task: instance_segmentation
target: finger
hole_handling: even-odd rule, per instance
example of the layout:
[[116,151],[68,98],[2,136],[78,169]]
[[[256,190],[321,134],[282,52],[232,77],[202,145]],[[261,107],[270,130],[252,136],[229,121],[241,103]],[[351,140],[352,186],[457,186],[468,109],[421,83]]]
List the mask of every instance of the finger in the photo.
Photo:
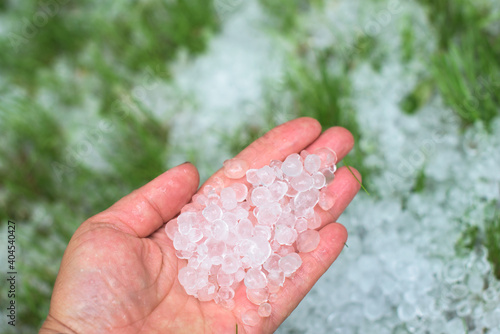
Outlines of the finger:
[[101,213],[89,219],[88,223],[104,223],[111,224],[124,232],[135,235],[139,237],[145,237],[151,234],[160,227],[165,222],[173,218],[190,199],[195,192],[199,184],[199,175],[196,168],[191,163],[185,163],[167,171],[145,185],[129,194]]
[[320,231],[321,240],[318,246],[314,251],[307,253],[300,253],[303,263],[291,279],[286,279],[283,287],[280,293],[280,297],[273,305],[273,313],[275,312],[276,319],[281,322],[296,308],[299,303],[311,289],[316,282],[321,277],[337,258],[344,246],[347,239],[347,231],[343,225],[336,223],[324,226]]
[[[245,161],[248,165],[249,169],[254,168],[259,168],[267,164],[272,160],[282,160],[292,153],[299,152],[316,140],[321,132],[321,126],[317,120],[307,117],[303,117],[285,123],[279,126],[274,128],[252,143],[235,157]],[[220,183],[221,186],[226,186],[234,181],[242,182],[242,180],[231,180],[225,177],[223,169],[219,169],[215,174],[210,177],[204,185]]]

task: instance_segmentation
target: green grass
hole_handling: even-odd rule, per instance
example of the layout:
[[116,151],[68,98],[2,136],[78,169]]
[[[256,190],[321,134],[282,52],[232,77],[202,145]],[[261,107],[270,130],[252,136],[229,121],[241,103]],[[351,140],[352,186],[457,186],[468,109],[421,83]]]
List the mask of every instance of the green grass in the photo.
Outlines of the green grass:
[[408,93],[400,102],[400,106],[403,111],[408,114],[413,114],[417,112],[421,108],[428,103],[432,95],[434,84],[432,80],[428,79],[423,79],[417,83],[413,90]]
[[[30,0],[21,2],[8,2],[4,15],[18,18],[16,25],[6,34],[0,37],[0,48],[5,51],[0,54],[0,61],[3,65],[2,73],[11,82],[27,89],[32,95],[36,94],[39,88],[46,85],[47,77],[43,75],[45,69],[50,69],[62,56],[69,60],[75,72],[95,75],[102,83],[103,111],[110,107],[110,102],[116,99],[114,87],[130,87],[135,74],[141,74],[147,69],[155,69],[157,75],[169,76],[168,65],[182,49],[192,56],[204,51],[209,36],[218,30],[219,23],[212,1],[190,0],[133,2],[129,4],[70,1],[49,12],[51,17],[37,28],[33,23],[35,14],[41,12],[42,5],[40,1]],[[26,24],[34,31],[31,36],[26,33]],[[84,57],[89,52],[90,57]]]
[[[500,280],[500,210],[497,202],[492,202],[487,205],[485,209],[487,217],[484,222],[467,221],[463,230],[455,245],[455,249],[458,255],[464,256],[480,246],[484,246],[488,251],[488,259],[492,266],[493,274]],[[464,217],[464,221],[469,218]]]
[[19,289],[17,296],[18,306],[18,322],[33,328],[38,328],[47,314],[51,291],[58,269],[60,259],[68,241],[76,228],[88,217],[108,207],[118,199],[136,188],[141,186],[167,169],[166,163],[168,126],[158,122],[144,112],[137,114],[129,112],[126,117],[109,116],[111,129],[105,133],[86,137],[86,147],[91,147],[110,164],[110,168],[101,170],[92,168],[91,154],[78,146],[69,145],[67,130],[61,127],[54,115],[28,99],[3,99],[0,111],[0,132],[7,134],[0,148],[2,159],[0,166],[1,190],[7,194],[0,210],[2,221],[13,220],[18,224],[18,247],[23,253],[18,255]]
[[495,213],[494,217],[486,221],[485,236],[485,245],[488,250],[488,258],[491,263],[493,267],[494,273],[497,278],[500,279],[500,212],[498,209]]
[[271,24],[271,28],[281,34],[291,34],[297,28],[299,17],[309,10],[311,7],[315,6],[319,7],[323,4],[323,0],[294,0],[285,2],[278,0],[259,0],[260,4],[267,13]]
[[438,35],[438,48],[432,60],[432,76],[438,90],[447,105],[451,107],[463,121],[465,126],[481,120],[488,128],[492,120],[499,114],[500,100],[497,93],[500,86],[499,78],[500,74],[500,35],[487,28],[494,22],[500,18],[492,16],[494,12],[486,2],[480,1],[472,2],[464,0],[445,0],[441,1],[419,0],[426,6],[429,19]]

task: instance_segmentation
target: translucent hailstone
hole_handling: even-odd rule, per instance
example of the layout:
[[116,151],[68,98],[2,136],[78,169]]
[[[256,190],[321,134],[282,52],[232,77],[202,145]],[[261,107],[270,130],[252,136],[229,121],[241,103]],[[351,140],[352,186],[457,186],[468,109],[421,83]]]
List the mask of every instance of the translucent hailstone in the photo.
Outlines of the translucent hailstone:
[[267,289],[268,288],[253,289],[247,288],[246,291],[247,296],[248,300],[257,305],[259,305],[262,303],[266,302],[268,299],[269,293]]
[[235,158],[224,161],[223,165],[224,171],[225,176],[231,179],[239,179],[243,177],[248,169],[248,164],[245,160],[237,158]]
[[[267,277],[268,281],[268,289],[271,289],[271,286],[279,287],[284,285],[285,280],[285,276],[284,272],[279,270],[269,272]],[[278,264],[279,266],[279,261]]]
[[192,226],[196,224],[198,221],[198,214],[195,212],[184,212],[179,215],[177,219],[178,228],[180,233],[184,235],[188,234]]
[[265,186],[268,186],[272,184],[276,177],[274,170],[269,166],[265,166],[257,170],[257,175],[261,184]]
[[250,220],[248,219],[243,219],[241,220],[240,220],[236,228],[236,232],[238,236],[240,239],[244,239],[249,238],[253,236],[253,232],[254,226]]
[[304,172],[299,175],[291,179],[290,183],[293,188],[299,192],[303,192],[312,188],[314,184],[313,178],[306,172]]
[[294,243],[297,238],[297,232],[295,229],[282,225],[277,225],[276,227],[275,234],[275,238],[277,242],[283,245],[290,245]]
[[[275,253],[281,257],[283,257],[291,253],[294,253],[295,251],[295,247],[294,249],[293,245],[281,245],[279,249]],[[280,269],[282,269],[281,266]]]
[[277,203],[270,203],[272,204],[265,205],[259,208],[258,214],[257,215],[257,219],[259,223],[260,224],[270,226],[276,223],[280,217],[282,212],[282,210],[281,206]]
[[315,173],[311,175],[311,176],[313,180],[313,185],[316,189],[320,189],[323,188],[326,184],[326,179],[324,174],[320,172],[315,172]]
[[326,211],[332,208],[335,203],[335,198],[334,194],[329,191],[325,188],[324,188],[319,192],[319,197],[318,204],[320,208]]
[[[233,189],[235,196],[236,201],[238,202],[242,202],[246,199],[248,191],[248,189],[246,185],[241,183],[235,183],[230,185],[230,188]],[[221,197],[222,195],[222,190],[221,192]]]
[[277,179],[282,180],[284,179],[284,174],[281,168],[282,164],[282,162],[278,160],[272,160],[269,165],[274,171]]
[[240,262],[239,257],[236,256],[231,254],[228,254],[223,258],[221,270],[228,274],[233,274],[237,272],[240,268]]
[[271,247],[267,239],[261,237],[255,236],[250,239],[246,241],[244,248],[244,253],[250,260],[253,266],[258,266],[263,264],[272,253]]
[[278,301],[279,297],[280,296],[276,293],[271,293],[269,297],[269,302],[273,303],[277,301]]
[[289,212],[283,212],[280,217],[276,224],[277,225],[282,225],[293,228],[295,224],[297,219],[293,213]]
[[175,249],[178,250],[185,250],[190,242],[188,238],[186,236],[179,234],[181,233],[176,233],[174,239],[173,244]]
[[220,219],[216,219],[218,220],[213,221],[211,226],[211,230],[213,238],[217,240],[226,240],[228,236],[229,232],[229,228],[226,222]]
[[224,209],[229,210],[236,208],[237,204],[236,194],[233,188],[232,187],[228,187],[221,190],[220,201],[221,199],[222,206]]
[[301,258],[297,253],[293,252],[286,255],[279,260],[279,265],[282,270],[287,277],[291,275],[300,267],[302,263],[302,259]]
[[300,233],[306,230],[307,230],[308,226],[308,221],[304,218],[300,218],[296,220],[294,227],[297,232]]
[[219,270],[217,274],[217,282],[221,287],[224,286],[230,286],[233,284],[234,280],[234,275],[232,274],[225,273],[224,271],[220,270]]
[[221,299],[226,300],[232,299],[234,298],[235,292],[231,287],[227,286],[221,286],[219,290],[218,294]]
[[295,208],[312,208],[318,203],[319,199],[319,191],[316,189],[311,189],[304,192],[299,193],[294,199],[294,202]]
[[230,212],[224,212],[222,218],[221,218],[227,225],[230,230],[233,230],[236,226],[238,222],[239,219],[236,213]]
[[300,252],[304,252],[304,253],[312,251],[317,248],[318,245],[320,241],[320,235],[318,231],[314,230],[308,230],[299,234],[297,238],[296,245],[298,251]]
[[288,187],[287,183],[280,181],[275,181],[275,182],[271,184],[268,188],[270,192],[271,198],[273,201],[278,201],[282,199],[288,191]]
[[260,321],[260,317],[258,313],[258,312],[253,309],[248,309],[242,316],[242,322],[247,325],[250,326],[256,326]]
[[266,261],[263,266],[265,270],[269,271],[267,272],[281,271],[280,267],[279,266],[279,261],[281,258],[280,256],[276,254],[272,254]]
[[242,282],[245,277],[246,273],[244,269],[243,268],[239,268],[237,272],[234,274],[235,282]]
[[177,219],[173,219],[166,224],[165,229],[167,236],[172,240],[174,240],[175,233],[178,232],[179,232],[178,227]]
[[217,257],[215,256],[221,257],[223,256],[226,250],[226,244],[222,241],[211,238],[205,241],[205,245],[207,246],[207,255],[212,258]]
[[316,155],[320,158],[321,164],[320,168],[321,167],[329,167],[335,165],[337,161],[337,155],[334,151],[327,147],[323,147],[315,150],[314,153]]
[[259,306],[258,311],[259,316],[264,317],[269,317],[272,311],[272,308],[270,304],[268,303],[263,303]]
[[224,300],[219,298],[218,302],[220,306],[221,306],[225,309],[230,311],[234,309],[235,307],[235,303],[234,299],[232,299]]
[[262,289],[266,287],[267,283],[267,279],[264,273],[260,270],[255,268],[252,268],[247,271],[244,281],[245,286],[249,289]]
[[321,217],[317,214],[315,212],[313,216],[308,218],[307,223],[307,227],[310,229],[316,229],[320,227],[321,225]]
[[246,178],[248,182],[254,186],[256,186],[260,185],[260,179],[257,172],[259,171],[256,169],[248,169],[246,173]]
[[290,177],[299,176],[303,169],[303,167],[300,156],[297,154],[291,154],[286,158],[281,167],[282,170],[284,174]]
[[[211,204],[205,208],[202,212],[203,215],[207,221],[212,222],[222,217],[223,212],[221,208],[215,204]],[[179,216],[180,217],[183,215]]]
[[204,301],[209,301],[213,299],[217,294],[217,290],[215,285],[211,283],[208,283],[208,284],[198,290],[198,294],[197,295],[199,300],[203,302]]
[[254,229],[254,235],[260,237],[267,239],[265,240],[270,240],[271,236],[272,236],[271,229],[269,226],[257,225]]
[[306,171],[312,174],[320,169],[321,165],[321,157],[315,154],[309,154],[304,160],[304,167]]
[[203,233],[201,229],[196,228],[192,228],[189,232],[187,236],[190,242],[195,243],[199,241],[203,238]]
[[261,187],[254,188],[251,194],[251,200],[254,205],[258,207],[261,206],[268,204],[271,200],[272,198],[270,190],[266,187],[261,186]]
[[179,270],[179,272],[178,277],[181,284],[187,289],[191,289],[195,288],[197,281],[197,271],[193,268],[189,267],[185,267]]
[[325,181],[327,185],[331,183],[333,181],[334,177],[335,169],[329,168],[328,167],[320,170],[320,173],[325,177]]

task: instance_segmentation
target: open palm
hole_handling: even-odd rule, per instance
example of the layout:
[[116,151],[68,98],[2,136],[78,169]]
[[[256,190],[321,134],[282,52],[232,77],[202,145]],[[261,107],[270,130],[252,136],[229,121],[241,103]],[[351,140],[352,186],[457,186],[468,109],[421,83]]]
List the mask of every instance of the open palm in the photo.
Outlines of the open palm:
[[[227,310],[213,302],[201,302],[185,293],[177,278],[178,270],[186,265],[186,260],[177,259],[172,243],[164,232],[164,224],[177,215],[182,207],[197,190],[199,181],[198,173],[193,165],[187,163],[169,170],[141,188],[128,195],[103,212],[85,221],[74,234],[65,252],[53,292],[49,314],[39,333],[235,333],[236,323],[239,327],[239,333],[271,333],[281,324],[338,256],[348,236],[344,227],[334,222],[359,190],[359,184],[350,172],[344,168],[339,169],[334,180],[327,188],[337,198],[334,206],[327,212],[321,210],[322,224],[320,231],[321,241],[317,249],[309,253],[300,254],[304,263],[278,293],[279,299],[271,303],[273,311],[270,317],[262,318],[257,326],[247,326],[242,323],[241,316],[248,308],[258,308],[247,300],[244,284],[236,292],[234,310]],[[272,159],[282,160],[288,155],[305,149],[311,151],[319,147],[329,147],[335,151],[340,159],[347,154],[353,145],[352,135],[345,129],[338,127],[331,128],[322,133],[318,122],[309,118],[300,118],[275,128],[243,150],[238,157],[247,161],[251,168],[258,168],[269,163]],[[206,183],[222,182],[227,185],[234,181],[224,177],[223,171],[217,171]]]

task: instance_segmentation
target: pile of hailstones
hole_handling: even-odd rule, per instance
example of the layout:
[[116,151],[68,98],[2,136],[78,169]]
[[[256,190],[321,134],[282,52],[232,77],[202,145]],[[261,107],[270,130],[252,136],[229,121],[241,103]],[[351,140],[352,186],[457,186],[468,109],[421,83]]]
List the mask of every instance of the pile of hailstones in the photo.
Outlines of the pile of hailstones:
[[214,301],[228,309],[234,308],[235,290],[244,282],[247,298],[259,308],[249,309],[242,316],[243,323],[252,326],[258,324],[260,317],[268,317],[271,313],[271,303],[278,298],[277,293],[283,285],[286,277],[290,277],[303,264],[298,252],[309,252],[314,250],[320,242],[319,228],[322,222],[314,209],[316,205],[327,211],[333,206],[335,199],[326,190],[326,185],[333,179],[337,158],[335,152],[327,148],[319,148],[312,155],[304,151],[289,155],[283,162],[275,160],[260,169],[249,169],[245,160],[234,158],[224,162],[224,175],[230,179],[242,179],[246,174],[246,179],[251,186],[235,181],[225,188],[205,186],[202,194],[195,195],[190,203],[185,206],[178,217],[167,223],[165,232],[173,242],[177,257],[188,261],[187,266],[179,271],[178,278],[187,293],[196,297],[201,301]]

